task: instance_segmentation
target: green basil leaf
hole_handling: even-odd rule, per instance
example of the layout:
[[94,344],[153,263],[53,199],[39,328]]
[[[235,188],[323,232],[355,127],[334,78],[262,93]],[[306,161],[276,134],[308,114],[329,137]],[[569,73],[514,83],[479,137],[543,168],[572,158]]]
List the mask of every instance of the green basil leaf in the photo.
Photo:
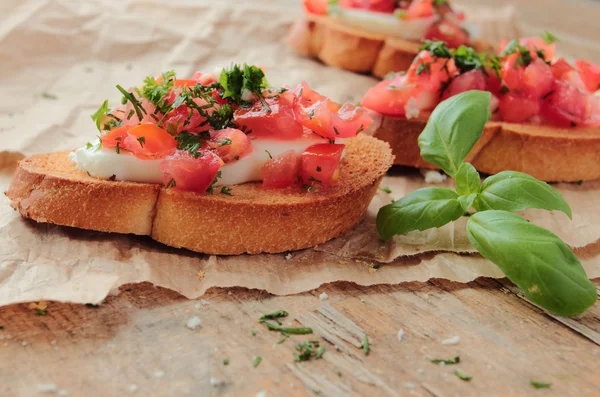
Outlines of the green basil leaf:
[[380,209],[377,215],[376,223],[378,232],[383,239],[388,239],[394,235],[399,234],[404,234],[416,230],[424,230],[435,227],[440,227],[448,223],[461,217],[464,212],[458,200],[458,196],[456,192],[450,189],[433,187],[419,189],[410,193],[401,199]]
[[491,210],[477,213],[471,216],[467,223],[468,239],[482,255],[497,265],[511,281],[521,288],[531,301],[558,315],[567,316],[578,315],[594,304],[597,298],[596,288],[589,280],[577,257],[563,241],[550,231],[530,223],[516,214],[504,211]]
[[548,210],[558,210],[564,212],[570,219],[572,216],[571,209],[560,193],[547,184],[527,174],[514,171],[503,171],[486,179],[483,183],[481,187],[480,193],[474,203],[474,207],[479,211],[491,210],[519,211],[529,208],[536,208]]
[[462,196],[468,196],[473,193],[478,193],[481,185],[481,179],[479,174],[473,165],[469,163],[464,163],[460,165],[460,166],[454,178],[455,180],[457,193]]
[[464,212],[466,212],[472,207],[473,203],[477,196],[477,193],[473,193],[467,196],[460,196],[459,195],[458,200]]
[[421,157],[428,162],[438,166],[451,176],[455,176],[461,164],[480,137],[490,114],[489,106],[492,95],[488,92],[473,90],[452,97],[440,103],[432,113],[425,128],[418,138],[418,142],[421,152]]

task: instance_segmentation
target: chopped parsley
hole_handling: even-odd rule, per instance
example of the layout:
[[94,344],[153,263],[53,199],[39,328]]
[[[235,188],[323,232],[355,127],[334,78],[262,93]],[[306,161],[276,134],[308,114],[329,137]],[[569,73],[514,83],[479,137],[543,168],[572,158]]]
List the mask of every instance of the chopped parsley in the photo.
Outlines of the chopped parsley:
[[362,123],[356,132],[356,134],[360,133],[360,132],[364,131],[364,126]]
[[137,138],[137,140],[142,148],[144,147],[145,141],[145,137],[143,136],[141,136]]
[[418,66],[417,68],[416,75],[420,75],[423,73],[431,73],[431,64],[429,63],[425,63],[421,62]]
[[316,359],[321,359],[325,351],[325,347],[321,346],[319,341],[307,341],[301,345],[300,343],[296,344],[296,349],[299,353],[294,353],[294,359],[296,362],[307,361],[314,357]]
[[473,377],[464,373],[459,370],[455,370],[454,373],[457,377],[464,381],[470,381],[472,378]]
[[219,170],[216,175],[208,189],[206,191],[207,193],[214,194],[214,187],[215,185],[221,177],[222,175],[221,171]]
[[269,85],[266,79],[264,72],[258,66],[242,65],[234,65],[229,69],[224,69],[219,78],[219,82],[224,90],[221,96],[225,99],[229,98],[236,103],[242,106],[246,106],[250,105],[249,101],[243,99],[246,90],[254,94],[259,98],[267,112],[271,114],[271,110],[266,102],[262,92]]
[[47,309],[36,309],[35,312],[36,315],[41,316],[46,316],[48,314]]
[[336,135],[339,135],[340,134],[337,128],[334,126],[333,128]]
[[229,365],[230,361],[229,362],[229,358],[224,358],[223,361],[223,365],[225,366]]
[[200,152],[202,141],[210,139],[210,135],[206,132],[207,133],[201,133],[197,135],[184,131],[177,135],[175,139],[176,139],[178,149],[186,151],[195,158],[200,157],[204,155]]
[[362,345],[364,354],[367,355],[369,354],[370,350],[369,339],[367,334],[365,334],[363,339],[363,343]]
[[221,189],[220,193],[223,194],[227,195],[232,196],[231,192],[232,190],[232,188],[225,186],[224,185]]
[[544,388],[548,388],[553,384],[551,383],[543,382],[539,382],[534,380],[530,380],[530,385],[537,389]]
[[265,151],[269,157],[269,159],[273,159],[273,157],[269,151],[267,150],[265,150]]
[[435,364],[452,365],[460,363],[460,358],[461,357],[457,356],[453,359],[431,359],[430,362]]
[[387,186],[382,186],[384,187],[380,187],[379,189],[384,192],[390,194],[392,193],[392,190]]
[[317,183],[322,183],[322,181],[312,176],[309,176],[309,181]]
[[216,143],[219,145],[216,147],[223,147],[221,146],[231,145],[232,143],[231,139],[227,137],[223,139],[216,140]]
[[176,187],[176,182],[174,178],[171,178],[165,186],[165,189],[174,188]]
[[284,334],[293,334],[300,335],[311,334],[313,333],[312,328],[306,327],[282,327],[265,321],[264,323],[266,324],[268,329],[274,331],[278,331]]
[[551,33],[547,31],[544,32],[544,33],[539,36],[548,44],[552,44],[556,42],[560,41],[556,36]]
[[266,321],[267,320],[275,320],[278,324],[282,324],[279,320],[279,318],[287,317],[289,314],[287,311],[283,310],[279,310],[272,313],[266,314],[259,318],[259,322],[262,323]]
[[47,99],[55,100],[59,98],[54,94],[47,92],[43,92],[40,94],[42,98]]
[[321,172],[322,170],[323,169],[319,166],[317,166],[316,169],[317,172]]
[[262,359],[260,356],[255,356],[253,360],[253,364],[252,364],[255,369],[260,363],[261,363]]
[[136,96],[119,85],[115,86],[123,95],[122,103],[124,104],[128,102],[131,102],[139,121],[143,119],[143,115],[147,113],[139,100]]
[[109,110],[108,104],[108,100],[105,100],[100,107],[95,113],[91,115],[92,120],[95,122],[98,130],[101,131],[101,123],[104,116]]

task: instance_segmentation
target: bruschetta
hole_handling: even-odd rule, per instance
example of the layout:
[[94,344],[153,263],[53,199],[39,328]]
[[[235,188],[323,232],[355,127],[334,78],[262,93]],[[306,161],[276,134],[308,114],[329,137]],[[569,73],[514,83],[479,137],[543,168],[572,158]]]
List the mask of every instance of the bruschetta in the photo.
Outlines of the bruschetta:
[[23,216],[37,221],[100,231],[146,235],[168,245],[211,254],[233,254],[289,251],[310,247],[340,235],[353,227],[361,220],[383,176],[392,163],[391,150],[386,143],[361,133],[371,125],[372,119],[364,109],[350,104],[340,105],[314,91],[304,82],[295,87],[270,88],[262,70],[254,66],[235,66],[217,75],[197,73],[190,79],[177,79],[174,72],[146,78],[143,84],[128,90],[117,86],[122,96],[121,105],[110,110],[107,100],[92,117],[99,131],[97,137],[76,150],[32,156],[21,161],[7,193],[13,205]]
[[418,52],[423,40],[442,40],[451,48],[456,48],[462,45],[472,45],[483,51],[491,48],[487,44],[474,40],[466,27],[464,14],[453,9],[447,0],[417,0],[407,1],[385,0],[304,0],[303,4],[305,13],[292,27],[287,39],[290,46],[299,53],[317,58],[328,65],[360,73],[371,73],[382,79],[387,73],[407,70]]
[[434,168],[420,158],[417,140],[431,112],[441,100],[468,90],[484,90],[492,92],[491,119],[486,126],[484,135],[467,159],[481,172],[492,174],[505,170],[522,171],[544,181],[575,181],[600,179],[600,98],[596,94],[600,86],[600,66],[579,59],[572,64],[562,58],[556,58],[555,37],[548,33],[540,37],[525,38],[501,43],[499,56],[480,53],[469,47],[449,48],[442,42],[427,42],[414,60],[407,72],[394,74],[370,89],[361,101],[361,105],[384,116],[374,135],[390,143],[395,155],[395,164],[427,168]]

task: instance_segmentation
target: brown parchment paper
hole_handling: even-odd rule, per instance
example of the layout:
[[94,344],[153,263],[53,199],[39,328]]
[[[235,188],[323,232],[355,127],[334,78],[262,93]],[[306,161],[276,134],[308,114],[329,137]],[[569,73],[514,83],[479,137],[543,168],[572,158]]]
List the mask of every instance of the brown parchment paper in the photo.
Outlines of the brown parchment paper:
[[[147,0],[87,2],[2,0],[0,11],[0,190],[5,191],[17,160],[28,154],[79,147],[96,133],[89,117],[106,97],[115,105],[119,97],[114,85],[135,86],[144,76],[175,68],[181,77],[199,70],[210,71],[237,61],[265,65],[272,85],[308,80],[318,90],[340,101],[357,101],[376,80],[369,77],[330,68],[291,53],[282,41],[289,25],[301,11],[298,0],[151,1]],[[96,303],[125,283],[148,281],[177,291],[190,298],[201,296],[208,288],[237,286],[262,289],[274,294],[292,294],[313,289],[323,284],[342,280],[368,285],[444,278],[464,283],[481,276],[502,277],[500,270],[477,255],[459,255],[473,252],[464,233],[464,219],[440,229],[401,236],[386,244],[378,240],[373,224],[377,208],[425,184],[420,173],[405,171],[386,177],[383,184],[392,188],[392,195],[381,192],[375,197],[364,222],[347,235],[312,249],[288,254],[226,257],[207,256],[166,247],[143,237],[99,233],[32,222],[21,218],[10,208],[7,197],[0,197],[0,306],[17,302],[45,300]],[[554,231],[576,250],[590,277],[600,277],[600,248],[595,243],[600,237],[600,213],[596,210],[598,183],[557,186],[573,207],[573,221],[562,214],[532,211],[523,216]],[[484,37],[491,40],[519,35],[516,7],[468,4],[466,9]],[[377,270],[372,269],[375,263],[386,263]]]

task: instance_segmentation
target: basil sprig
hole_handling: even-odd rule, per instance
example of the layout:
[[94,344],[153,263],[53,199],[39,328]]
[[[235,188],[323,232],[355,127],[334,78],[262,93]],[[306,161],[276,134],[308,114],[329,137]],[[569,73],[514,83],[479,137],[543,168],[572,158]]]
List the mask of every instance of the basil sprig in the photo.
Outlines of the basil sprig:
[[482,181],[480,175],[472,165],[463,161],[482,135],[484,126],[489,117],[490,93],[481,91],[469,91],[444,100],[434,111],[419,138],[421,156],[427,161],[438,166],[456,180],[456,191],[445,188],[425,188],[414,191],[397,201],[381,208],[377,216],[377,229],[382,239],[388,239],[393,235],[442,226],[459,218],[473,207],[477,212],[470,217],[467,223],[467,233],[470,241],[480,254],[498,266],[511,281],[521,288],[531,301],[558,315],[571,316],[581,313],[594,304],[597,298],[595,286],[590,282],[579,260],[567,245],[551,232],[528,222],[513,212],[531,208],[562,211],[571,218],[571,209],[562,196],[549,185],[527,174],[514,171],[503,171]]

